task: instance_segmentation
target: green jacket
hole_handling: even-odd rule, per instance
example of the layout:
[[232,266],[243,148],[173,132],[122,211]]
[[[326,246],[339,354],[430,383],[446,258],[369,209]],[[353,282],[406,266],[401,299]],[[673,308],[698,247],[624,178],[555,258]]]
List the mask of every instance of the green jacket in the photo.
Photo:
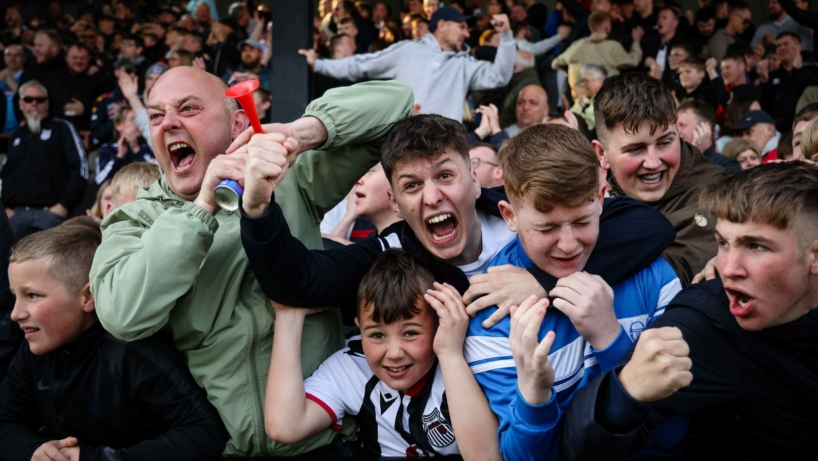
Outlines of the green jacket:
[[[291,456],[328,444],[338,432],[329,429],[299,443],[286,445],[271,441],[265,434],[263,410],[265,388],[271,354],[274,313],[250,269],[240,239],[240,213],[221,211],[215,216],[170,192],[164,174],[158,182],[139,192],[137,200],[114,211],[103,223],[103,238],[92,265],[90,279],[100,321],[111,334],[126,341],[143,338],[162,330],[170,334],[177,348],[183,353],[191,372],[221,416],[231,436],[224,455],[261,456]],[[305,115],[319,118],[327,128],[328,140],[321,149],[302,153],[277,188],[274,200],[281,206],[292,231],[308,248],[321,248],[320,221],[323,215],[345,197],[356,181],[379,160],[380,145],[386,133],[397,122],[411,115],[413,104],[412,88],[399,82],[372,82],[332,90],[308,106]],[[337,309],[308,317],[304,327],[302,347],[302,370],[305,377],[311,375],[323,360],[343,346],[342,324]],[[346,435],[354,434],[354,425],[347,424],[342,432]]]

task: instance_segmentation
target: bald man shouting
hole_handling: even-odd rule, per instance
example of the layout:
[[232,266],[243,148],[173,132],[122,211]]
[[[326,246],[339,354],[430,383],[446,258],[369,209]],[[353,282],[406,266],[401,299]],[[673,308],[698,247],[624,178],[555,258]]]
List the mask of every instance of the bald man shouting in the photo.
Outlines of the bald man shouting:
[[[248,266],[240,239],[239,212],[220,210],[213,197],[214,187],[224,178],[234,179],[243,184],[245,159],[253,149],[270,150],[286,148],[292,169],[274,192],[294,235],[310,248],[321,248],[319,224],[325,212],[342,200],[360,176],[378,162],[380,141],[393,124],[410,115],[414,100],[409,86],[395,82],[373,82],[332,90],[308,106],[304,117],[288,124],[265,125],[265,134],[253,135],[245,112],[224,96],[226,85],[218,78],[192,67],[177,67],[163,74],[152,89],[147,106],[154,152],[163,172],[160,180],[140,192],[136,201],[114,211],[103,223],[103,241],[96,254],[90,278],[100,321],[114,336],[130,342],[164,330],[184,356],[192,373],[220,414],[231,436],[224,456],[294,456],[327,444],[340,433],[351,435],[355,429],[347,424],[342,431],[327,430],[297,444],[283,445],[266,438],[262,411],[268,366],[271,354],[274,314]],[[308,317],[303,334],[302,372],[308,377],[324,359],[343,346],[342,324],[337,310]]]

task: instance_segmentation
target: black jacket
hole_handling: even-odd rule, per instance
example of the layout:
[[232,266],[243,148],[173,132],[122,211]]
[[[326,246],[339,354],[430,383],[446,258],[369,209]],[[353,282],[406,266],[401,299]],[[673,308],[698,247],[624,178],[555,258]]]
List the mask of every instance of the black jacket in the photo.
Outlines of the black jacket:
[[22,345],[0,389],[0,457],[7,460],[28,461],[39,446],[48,441],[73,436],[79,439],[81,460],[178,460],[201,459],[220,455],[228,439],[228,435],[215,408],[208,402],[205,392],[196,385],[181,356],[172,346],[154,337],[128,343],[115,338],[105,331],[97,322],[73,342],[54,351],[39,356],[31,353],[27,341]]
[[4,380],[11,362],[23,339],[23,333],[18,324],[12,321],[10,317],[15,301],[9,288],[8,267],[12,246],[15,241],[3,204],[0,202],[0,383]]
[[[325,251],[309,250],[291,234],[279,206],[273,201],[268,215],[253,219],[243,214],[241,219],[242,241],[251,268],[266,296],[283,304],[302,307],[337,306],[354,306],[359,282],[385,246],[383,239],[373,237],[343,248]],[[673,240],[675,233],[667,220],[647,206],[628,198],[606,199],[600,222],[599,238],[585,270],[601,276],[611,285],[652,263]],[[463,293],[469,288],[469,279],[459,268],[434,259],[417,239],[410,227],[401,221],[384,230],[381,235],[395,234],[399,237],[403,250],[416,256],[422,261],[438,282],[447,282]],[[484,189],[476,205],[477,209],[499,217],[497,202],[506,199],[505,193],[495,189]],[[535,267],[529,271],[548,292],[555,286],[557,279]]]
[[9,138],[8,156],[1,172],[3,202],[6,207],[14,209],[19,206],[50,207],[60,202],[70,212],[82,199],[89,177],[89,168],[82,140],[73,126],[65,120],[47,117],[41,121],[41,132],[37,134],[32,133],[25,124]]
[[590,460],[615,459],[640,451],[651,443],[651,429],[673,415],[692,415],[687,437],[685,457],[691,459],[815,459],[818,452],[818,309],[795,321],[756,332],[743,330],[729,311],[729,304],[720,279],[685,288],[668,306],[665,313],[651,324],[649,328],[672,326],[680,329],[690,348],[693,382],[669,397],[650,404],[638,403],[625,392],[618,380],[618,372],[630,359],[633,349],[627,353],[618,366],[578,391],[566,410],[563,429],[562,452],[568,460]]

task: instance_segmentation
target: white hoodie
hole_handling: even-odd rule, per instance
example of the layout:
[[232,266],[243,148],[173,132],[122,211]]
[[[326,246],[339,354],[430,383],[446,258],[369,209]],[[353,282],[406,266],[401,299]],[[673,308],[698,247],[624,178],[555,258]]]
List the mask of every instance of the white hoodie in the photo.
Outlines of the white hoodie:
[[403,40],[377,53],[357,55],[338,60],[318,59],[314,67],[315,72],[342,80],[357,81],[371,79],[394,79],[407,84],[413,89],[415,100],[421,107],[421,113],[442,115],[458,121],[463,120],[463,103],[468,90],[485,90],[505,86],[511,80],[516,52],[513,36],[510,32],[502,34],[494,63],[475,59],[468,52],[468,48],[458,52],[444,52],[431,32],[418,41]]

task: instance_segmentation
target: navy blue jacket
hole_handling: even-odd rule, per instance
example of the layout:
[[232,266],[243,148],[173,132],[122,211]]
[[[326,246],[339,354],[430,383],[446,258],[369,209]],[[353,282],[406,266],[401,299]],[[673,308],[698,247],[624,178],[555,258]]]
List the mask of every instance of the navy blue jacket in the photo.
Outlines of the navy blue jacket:
[[693,379],[691,384],[666,398],[650,404],[638,402],[627,394],[618,379],[618,373],[633,355],[633,346],[618,366],[577,391],[565,414],[561,450],[568,460],[612,460],[636,453],[652,444],[651,430],[674,415],[692,415],[686,439],[686,459],[815,459],[818,454],[818,313],[817,308],[795,321],[756,332],[743,330],[729,311],[729,302],[719,278],[683,289],[668,306],[664,314],[651,324],[648,328],[678,327],[690,349]]
[[[241,221],[242,242],[252,270],[267,297],[282,304],[301,307],[354,306],[359,283],[376,258],[385,248],[383,239],[373,237],[349,246],[328,250],[309,250],[292,235],[278,205],[273,200],[269,213],[254,219],[242,214]],[[599,274],[609,283],[615,283],[651,264],[675,238],[675,232],[666,218],[648,206],[629,198],[606,199],[601,217],[599,238],[586,267],[589,272]],[[400,239],[403,250],[416,256],[423,262],[437,281],[449,283],[463,293],[469,288],[469,279],[459,268],[436,260],[425,250],[408,225],[401,221],[384,230],[380,237],[395,233]],[[477,209],[496,216],[500,216],[497,202],[507,199],[505,193],[498,189],[484,189],[476,204]],[[535,267],[529,270],[548,292],[555,286],[557,279]]]

